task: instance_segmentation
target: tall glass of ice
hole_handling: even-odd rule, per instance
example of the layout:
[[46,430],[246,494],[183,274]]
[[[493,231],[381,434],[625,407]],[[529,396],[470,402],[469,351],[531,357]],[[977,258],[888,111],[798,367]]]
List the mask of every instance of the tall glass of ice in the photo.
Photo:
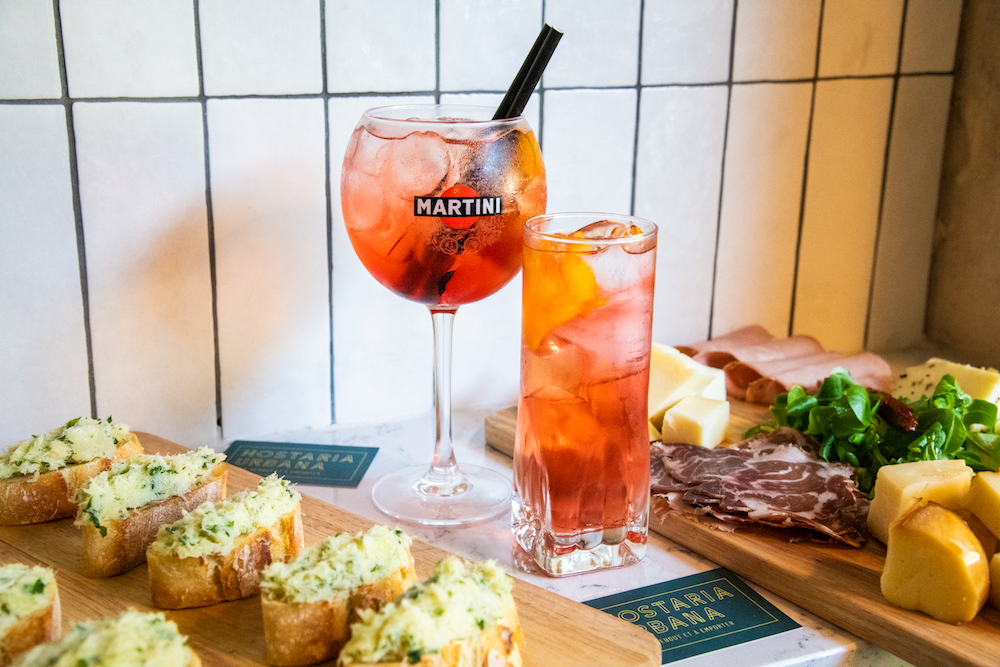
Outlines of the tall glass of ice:
[[546,573],[557,576],[631,564],[641,559],[645,552],[649,505],[649,446],[647,404],[657,226],[640,218],[599,213],[567,213],[540,216],[527,221],[524,230],[521,396],[519,402],[514,459],[514,491],[512,527],[516,541]]
[[374,502],[383,512],[401,519],[436,525],[461,524],[495,516],[510,507],[511,485],[507,478],[487,469],[465,465],[459,468],[452,448],[450,391],[452,322],[459,306],[488,297],[509,282],[521,267],[522,229],[526,220],[545,211],[546,183],[541,153],[531,128],[523,117],[492,121],[492,107],[433,105],[378,107],[364,112],[348,143],[342,170],[341,197],[346,230],[357,255],[374,278],[400,296],[426,305],[433,318],[435,348],[434,392],[437,420],[437,435],[431,464],[404,469],[380,480],[373,489]]

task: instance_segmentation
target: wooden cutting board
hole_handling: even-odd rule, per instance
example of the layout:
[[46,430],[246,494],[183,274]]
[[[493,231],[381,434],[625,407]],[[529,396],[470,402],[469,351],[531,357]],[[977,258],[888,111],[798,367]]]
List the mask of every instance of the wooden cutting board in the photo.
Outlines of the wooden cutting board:
[[[650,526],[652,530],[852,633],[916,665],[986,666],[1000,664],[1000,612],[988,604],[973,622],[959,626],[939,622],[921,613],[902,610],[889,605],[881,595],[880,576],[884,565],[885,547],[872,538],[863,549],[807,543],[791,543],[754,529],[726,532],[678,515],[657,513],[655,501]],[[510,408],[487,416],[486,429],[487,443],[502,451],[513,451],[516,408]],[[768,419],[767,409],[730,400],[732,417],[726,440],[738,441],[744,429]]]
[[[514,594],[526,638],[523,655],[525,667],[595,664],[624,667],[660,665],[660,647],[654,636],[639,627],[520,580],[515,580]],[[90,579],[78,574],[79,535],[70,518],[32,526],[0,527],[0,561],[47,565],[55,568],[60,592],[64,632],[77,622],[102,616],[116,615],[130,607],[145,611],[152,611],[145,563],[124,575],[103,579]],[[164,612],[178,626],[207,666],[264,665],[263,627],[259,597],[255,597],[196,609]],[[370,527],[372,522],[303,494],[302,513],[306,544],[314,543],[339,531],[355,532]],[[424,579],[446,551],[414,540],[412,550],[419,576]],[[256,486],[261,477],[229,465],[228,494]],[[146,452],[172,454],[186,451],[182,447],[152,435],[138,433]]]

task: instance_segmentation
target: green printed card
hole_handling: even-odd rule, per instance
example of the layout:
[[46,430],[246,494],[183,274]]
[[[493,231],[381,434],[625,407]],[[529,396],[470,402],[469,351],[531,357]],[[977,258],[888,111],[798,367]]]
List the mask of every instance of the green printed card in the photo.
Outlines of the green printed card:
[[295,483],[323,486],[356,488],[376,455],[378,448],[320,444],[306,444],[240,441],[234,441],[226,451],[228,463],[263,476],[275,473]]
[[597,599],[584,603],[645,628],[660,641],[662,652],[662,665],[801,627],[763,598],[725,567],[714,570]]

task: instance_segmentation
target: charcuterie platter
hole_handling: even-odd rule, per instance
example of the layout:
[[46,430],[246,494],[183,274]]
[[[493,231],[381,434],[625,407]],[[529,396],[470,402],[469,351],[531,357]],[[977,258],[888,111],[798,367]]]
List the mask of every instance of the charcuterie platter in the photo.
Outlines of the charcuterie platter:
[[[659,643],[645,630],[614,617],[516,579],[513,591],[525,635],[523,657],[525,666],[597,664],[626,667],[661,664]],[[0,563],[19,562],[54,567],[62,601],[63,631],[84,620],[117,614],[131,607],[144,611],[158,611],[151,606],[147,568],[145,563],[122,575],[98,579],[83,577],[79,571],[79,530],[70,518],[25,526],[0,527]],[[165,612],[174,621],[206,665],[263,665],[265,656],[261,607],[258,595],[242,600],[198,608]],[[372,522],[304,494],[302,500],[302,520],[307,545],[340,531],[356,532],[370,527]],[[419,576],[426,577],[445,552],[431,545],[414,541],[412,551]],[[146,453],[177,454],[185,448],[152,435],[138,433]],[[229,493],[256,486],[261,477],[229,465]]]
[[[917,665],[995,665],[1000,654],[1000,612],[988,604],[970,624],[954,625],[938,621],[922,613],[898,609],[885,601],[880,588],[880,578],[885,559],[885,547],[873,538],[861,549],[809,542],[790,542],[759,529],[749,528],[728,532],[675,513],[655,512],[655,502],[649,527],[662,535],[875,645]],[[496,449],[513,454],[517,408],[509,408],[487,416],[485,428],[487,442]],[[768,419],[767,408],[730,399],[731,416],[725,440],[736,443],[747,428]]]

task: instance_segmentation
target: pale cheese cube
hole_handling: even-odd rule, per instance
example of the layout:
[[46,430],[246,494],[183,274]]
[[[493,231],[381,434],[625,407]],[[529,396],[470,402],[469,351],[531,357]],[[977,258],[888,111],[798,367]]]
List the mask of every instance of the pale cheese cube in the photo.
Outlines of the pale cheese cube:
[[[970,511],[995,535],[1000,537],[1000,472],[991,472],[985,471],[976,474],[972,482],[970,491],[963,505]],[[1000,588],[1000,580],[997,587]]]
[[688,396],[699,396],[726,401],[725,373],[721,370],[709,367],[699,363],[670,346],[654,343],[651,352],[648,409],[649,420],[657,429],[661,428],[664,413],[682,399]]
[[650,422],[648,422],[648,426],[650,442],[659,441],[661,440],[661,434],[659,430]]
[[973,470],[963,460],[932,460],[886,465],[879,468],[867,519],[868,528],[874,536],[884,543],[888,541],[890,524],[919,505],[934,502],[950,509],[961,508],[972,484]]
[[665,443],[688,443],[712,449],[721,443],[729,421],[730,409],[729,402],[698,396],[689,396],[682,399],[665,412],[661,432],[661,441]]
[[995,369],[985,369],[963,364],[959,364],[938,358],[932,358],[923,364],[907,368],[901,376],[895,379],[891,391],[894,396],[906,398],[912,401],[932,395],[937,384],[944,375],[952,375],[960,388],[972,398],[1000,404],[1000,373]]

